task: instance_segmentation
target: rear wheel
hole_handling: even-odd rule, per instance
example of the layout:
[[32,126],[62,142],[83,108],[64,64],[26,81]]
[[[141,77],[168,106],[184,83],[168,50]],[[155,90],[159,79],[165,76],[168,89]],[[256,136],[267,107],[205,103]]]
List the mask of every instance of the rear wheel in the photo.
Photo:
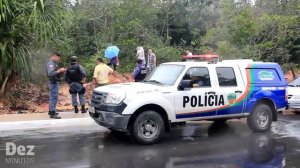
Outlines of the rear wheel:
[[145,111],[138,115],[133,123],[131,130],[133,138],[139,143],[144,144],[152,144],[160,140],[165,130],[164,123],[163,119],[161,115],[154,111]]
[[268,105],[264,104],[258,104],[255,108],[250,114],[247,118],[247,123],[251,130],[258,132],[262,132],[270,130],[271,125],[272,121],[272,110]]

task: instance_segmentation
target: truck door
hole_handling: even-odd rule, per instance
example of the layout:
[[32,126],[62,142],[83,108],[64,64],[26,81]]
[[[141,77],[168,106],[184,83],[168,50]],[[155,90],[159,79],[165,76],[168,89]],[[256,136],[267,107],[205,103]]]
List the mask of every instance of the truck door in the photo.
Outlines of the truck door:
[[215,94],[214,89],[211,84],[210,71],[207,67],[192,67],[187,71],[182,80],[191,80],[193,85],[189,88],[185,88],[184,90],[178,89],[178,91],[175,95],[175,111],[177,119],[193,119],[201,117],[214,116],[216,115],[215,104],[216,104],[215,99]]
[[224,103],[223,106],[219,107],[217,111],[217,115],[225,115],[238,114],[243,112],[245,101],[245,94],[246,89],[245,88],[245,84],[241,75],[241,73],[240,69],[236,66],[218,66],[220,65],[216,66],[215,71],[218,82],[217,94],[224,99]]

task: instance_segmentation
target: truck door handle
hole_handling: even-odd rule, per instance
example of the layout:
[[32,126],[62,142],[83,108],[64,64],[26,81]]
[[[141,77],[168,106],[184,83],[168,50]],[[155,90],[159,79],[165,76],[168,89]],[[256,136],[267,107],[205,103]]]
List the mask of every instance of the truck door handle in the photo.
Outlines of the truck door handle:
[[213,91],[209,91],[211,92],[208,92],[208,94],[215,94],[217,93]]
[[239,91],[235,91],[235,93],[242,93],[242,91],[238,90]]

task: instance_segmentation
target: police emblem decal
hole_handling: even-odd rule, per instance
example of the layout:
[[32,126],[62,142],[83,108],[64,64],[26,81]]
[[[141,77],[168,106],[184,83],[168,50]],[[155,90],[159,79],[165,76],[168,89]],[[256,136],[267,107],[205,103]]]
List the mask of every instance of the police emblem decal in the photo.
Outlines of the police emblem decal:
[[274,80],[274,76],[275,77],[272,71],[269,71],[263,70],[259,72],[258,73],[258,79],[262,80],[263,81],[270,81]]
[[235,93],[231,93],[227,95],[227,98],[230,105],[234,104],[236,100],[236,94]]

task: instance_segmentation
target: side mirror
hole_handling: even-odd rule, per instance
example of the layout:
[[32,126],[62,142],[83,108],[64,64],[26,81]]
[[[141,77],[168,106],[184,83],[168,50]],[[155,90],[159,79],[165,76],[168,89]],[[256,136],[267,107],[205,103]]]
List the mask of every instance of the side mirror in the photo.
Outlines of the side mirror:
[[180,90],[184,90],[186,88],[191,88],[192,86],[192,81],[190,80],[182,80],[179,85],[178,88]]

